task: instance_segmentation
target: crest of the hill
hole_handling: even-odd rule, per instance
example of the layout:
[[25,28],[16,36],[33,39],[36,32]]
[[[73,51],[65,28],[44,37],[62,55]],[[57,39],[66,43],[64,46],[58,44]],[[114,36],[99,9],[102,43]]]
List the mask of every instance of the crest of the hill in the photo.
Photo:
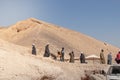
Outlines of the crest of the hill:
[[[68,54],[69,54],[69,52],[73,51],[75,52],[75,56],[79,56],[80,54],[80,52],[84,52],[86,55],[93,54],[99,55],[101,49],[104,49],[106,54],[109,52],[116,53],[118,49],[118,48],[115,47],[111,45],[95,39],[91,37],[75,31],[71,30],[49,23],[39,20],[32,18],[26,20],[18,22],[15,24],[5,29],[0,29],[1,34],[0,35],[1,39],[3,39],[16,44],[31,48],[32,43],[34,43],[41,54],[44,53],[44,49],[45,45],[50,44],[50,49],[51,53],[56,54],[57,54],[57,51],[60,51],[63,46],[65,49],[65,53]],[[65,55],[68,56],[70,55]]]

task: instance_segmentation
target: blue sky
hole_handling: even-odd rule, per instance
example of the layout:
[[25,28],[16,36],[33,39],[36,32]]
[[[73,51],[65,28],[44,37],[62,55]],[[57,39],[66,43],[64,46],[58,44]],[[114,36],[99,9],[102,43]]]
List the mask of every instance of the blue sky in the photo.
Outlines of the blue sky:
[[67,28],[80,32],[95,38],[102,41],[109,43],[118,47],[120,47],[120,35],[119,37],[120,31],[120,0],[0,0],[0,26],[8,26],[16,23],[17,21],[24,20],[28,18],[32,17],[51,23]]

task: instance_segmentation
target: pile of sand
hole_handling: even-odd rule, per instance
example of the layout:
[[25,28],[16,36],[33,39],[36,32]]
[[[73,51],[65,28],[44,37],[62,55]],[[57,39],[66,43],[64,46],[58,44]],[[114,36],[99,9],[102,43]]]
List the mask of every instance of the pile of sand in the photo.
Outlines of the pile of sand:
[[61,27],[42,21],[32,18],[22,21],[19,22],[14,25],[11,26],[5,29],[0,30],[0,38],[16,44],[31,48],[32,43],[35,43],[38,50],[42,53],[44,52],[44,48],[49,42],[50,46],[51,53],[56,54],[58,50],[59,52],[63,46],[65,49],[66,54],[69,54],[69,52],[74,51],[76,57],[79,57],[81,51],[85,53],[86,55],[93,54],[99,55],[101,49],[104,49],[106,54],[110,53],[108,52],[117,53],[118,50],[119,49],[111,45],[104,42],[99,41],[93,38],[78,32]]
[[[44,48],[46,44],[50,43],[50,52],[56,55],[58,50],[60,51],[62,47],[65,47],[65,57],[69,59],[69,52],[74,51],[75,55],[75,57],[79,57],[81,51],[85,53],[85,55],[87,55],[94,54],[99,55],[100,51],[100,49],[104,49],[105,51],[105,57],[108,57],[106,56],[109,52],[116,53],[117,53],[118,50],[119,49],[111,45],[97,40],[93,38],[77,32],[67,29],[42,21],[32,18],[31,18],[24,21],[21,21],[7,28],[0,28],[0,54],[0,80],[42,80],[46,79],[51,80],[80,80],[81,76],[85,75],[84,74],[84,70],[98,70],[103,69],[108,65],[92,64],[80,64],[79,60],[74,63],[64,62],[55,61],[50,58],[44,58],[43,56],[45,48]],[[32,43],[36,43],[37,52],[37,56],[31,55],[31,47]],[[100,77],[98,76],[100,75],[96,76],[94,77]],[[113,54],[114,58],[115,54]]]
[[64,62],[55,61],[50,58],[44,58],[41,56],[34,56],[29,53],[29,49],[25,47],[20,46],[12,44],[8,42],[6,42],[2,40],[0,40],[0,80],[42,80],[46,79],[51,80],[80,80],[81,76],[85,75],[84,74],[84,70],[97,69],[101,69],[105,67],[105,65],[104,64],[101,68],[99,65],[95,65],[89,64],[90,65],[84,64],[81,65],[79,62],[74,63]]

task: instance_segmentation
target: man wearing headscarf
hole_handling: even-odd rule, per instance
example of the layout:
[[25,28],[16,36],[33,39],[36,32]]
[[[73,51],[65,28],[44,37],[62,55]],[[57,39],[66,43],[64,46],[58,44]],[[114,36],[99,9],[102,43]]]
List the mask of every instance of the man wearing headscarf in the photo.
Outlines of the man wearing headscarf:
[[104,50],[102,49],[101,48],[100,57],[100,62],[101,64],[105,64]]
[[36,49],[35,44],[32,44],[32,54],[35,55],[36,55]]
[[70,54],[69,52],[70,57],[70,61],[68,62],[74,63],[74,54],[73,50]]

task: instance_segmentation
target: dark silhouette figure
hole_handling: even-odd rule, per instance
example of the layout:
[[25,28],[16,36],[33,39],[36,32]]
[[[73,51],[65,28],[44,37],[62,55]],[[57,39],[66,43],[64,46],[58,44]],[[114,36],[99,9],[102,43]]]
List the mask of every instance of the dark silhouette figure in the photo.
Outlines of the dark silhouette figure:
[[45,50],[44,57],[49,57],[50,55],[49,45],[48,43],[45,47]]
[[64,61],[64,46],[61,51],[61,54],[60,61]]
[[36,48],[34,44],[32,46],[32,54],[35,55],[36,55]]
[[68,62],[74,63],[74,54],[73,50],[70,54],[69,52],[70,57],[70,61]]
[[80,56],[80,61],[81,63],[85,63],[85,56],[82,52]]

